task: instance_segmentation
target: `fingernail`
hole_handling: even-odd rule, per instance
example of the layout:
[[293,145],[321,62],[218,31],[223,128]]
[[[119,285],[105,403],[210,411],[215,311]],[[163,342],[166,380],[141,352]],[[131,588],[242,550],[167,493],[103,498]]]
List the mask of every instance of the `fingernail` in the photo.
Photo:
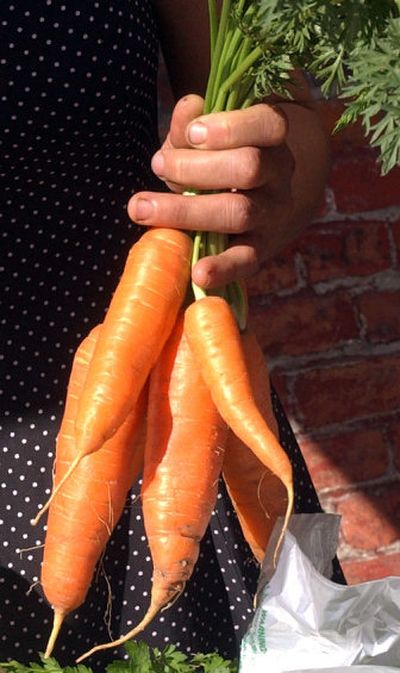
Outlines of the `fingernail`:
[[206,125],[200,122],[195,122],[188,128],[188,137],[189,141],[193,144],[200,144],[205,142],[207,138],[208,131]]
[[151,217],[154,211],[154,204],[150,201],[146,199],[139,198],[135,203],[134,214],[135,219],[141,221],[148,219]]
[[160,177],[162,177],[164,173],[165,161],[164,157],[162,152],[157,152],[153,157],[151,162],[151,166],[154,173]]

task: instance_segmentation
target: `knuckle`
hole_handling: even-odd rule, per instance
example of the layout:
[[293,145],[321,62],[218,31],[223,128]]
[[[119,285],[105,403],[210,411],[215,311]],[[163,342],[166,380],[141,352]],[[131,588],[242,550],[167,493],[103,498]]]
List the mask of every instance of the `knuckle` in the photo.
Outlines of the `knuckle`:
[[230,260],[231,272],[232,279],[244,278],[248,278],[254,275],[260,269],[260,264],[256,249],[251,245],[247,245],[240,248],[240,252],[234,247],[230,248],[231,256]]
[[228,147],[234,145],[235,139],[234,129],[230,121],[229,117],[225,115],[221,115],[219,123],[218,132],[220,139],[222,139],[224,146]]
[[234,230],[238,233],[244,233],[249,231],[253,228],[255,212],[254,205],[252,201],[244,195],[236,194],[232,204],[232,221],[234,224]]
[[[180,185],[185,184],[185,177],[187,169],[185,161],[183,157],[178,155],[173,160],[168,163],[167,170],[168,174],[165,176],[172,182],[176,185]],[[169,158],[172,159],[172,157]]]
[[256,147],[249,147],[241,149],[240,174],[240,187],[244,189],[251,189],[260,185],[263,178],[263,172],[262,168],[263,164],[262,159],[263,154],[261,149]]
[[272,105],[271,109],[273,113],[270,117],[269,122],[269,134],[273,139],[276,145],[282,144],[286,140],[288,131],[288,127],[289,125],[287,116],[283,110],[277,105]]
[[174,208],[171,208],[169,215],[169,219],[174,222],[177,226],[187,226],[190,221],[190,205],[186,196],[178,196],[174,201]]

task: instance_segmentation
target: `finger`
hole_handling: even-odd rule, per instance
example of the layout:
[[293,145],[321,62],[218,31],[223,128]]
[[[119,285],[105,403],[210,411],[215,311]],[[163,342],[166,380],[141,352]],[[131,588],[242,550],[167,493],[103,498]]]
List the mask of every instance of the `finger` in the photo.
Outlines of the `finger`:
[[187,148],[191,146],[187,138],[186,131],[189,124],[197,117],[203,113],[204,99],[197,95],[192,94],[182,97],[176,104],[172,113],[168,136],[164,144],[165,147]]
[[154,155],[151,163],[152,169],[159,178],[167,182],[172,189],[176,190],[178,185],[189,186],[194,189],[205,190],[234,189],[253,189],[266,183],[271,176],[276,174],[277,169],[273,166],[273,162],[268,160],[267,150],[254,147],[243,147],[230,150],[221,150],[216,152],[207,150],[195,152],[191,149],[162,149]]
[[270,213],[272,201],[266,199],[264,190],[255,190],[245,194],[228,192],[216,194],[189,196],[178,194],[151,192],[141,192],[132,197],[128,204],[128,214],[133,221],[148,226],[159,226],[198,231],[214,231],[228,234],[242,234],[250,231],[259,226],[264,224]]
[[275,201],[271,199],[263,211],[262,216],[257,218],[257,223],[254,228],[246,232],[240,233],[230,239],[233,246],[240,246],[251,247],[256,251],[259,264],[263,263],[265,260],[273,258],[286,244],[293,236],[293,211],[294,205],[293,198],[290,196],[283,201]]
[[236,245],[215,256],[204,257],[197,262],[192,271],[192,278],[195,284],[205,289],[212,289],[224,286],[228,283],[252,276],[259,270],[259,262],[255,248],[248,246],[236,246]]
[[188,121],[186,136],[189,145],[203,149],[226,149],[247,146],[264,147],[277,146],[285,141],[287,133],[287,120],[283,111],[278,107],[265,104],[258,104],[243,110],[238,110],[227,112],[221,112],[204,115]]
[[287,229],[287,223],[291,220],[293,213],[293,202],[291,198],[282,203],[278,203],[271,200],[263,210],[259,212],[256,219],[258,224],[246,232],[231,237],[232,245],[228,249],[216,256],[210,256],[200,259],[192,270],[192,276],[195,283],[201,287],[210,289],[220,287],[230,282],[250,277],[256,273],[264,261],[275,256],[289,240],[291,236]]

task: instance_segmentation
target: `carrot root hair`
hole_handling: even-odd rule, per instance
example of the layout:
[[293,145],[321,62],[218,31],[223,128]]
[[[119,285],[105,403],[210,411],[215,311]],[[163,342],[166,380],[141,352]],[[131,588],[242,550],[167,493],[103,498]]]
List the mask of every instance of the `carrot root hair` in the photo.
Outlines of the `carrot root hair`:
[[293,490],[288,489],[288,501],[287,508],[283,523],[282,528],[275,547],[273,557],[273,567],[275,568],[277,564],[279,554],[284,537],[289,524],[290,519],[294,508],[294,494]]
[[165,592],[164,588],[161,589],[161,599],[157,598],[157,594],[153,590],[153,598],[147,611],[142,620],[132,629],[124,635],[113,641],[95,646],[75,660],[77,665],[97,652],[118,647],[135,637],[145,629],[152,621],[161,610],[169,608],[179,597],[184,590],[186,584],[182,584],[180,588],[175,590],[168,603],[166,605],[164,600]]
[[36,526],[39,522],[42,517],[49,509],[55,497],[78,466],[80,462],[85,455],[85,452],[80,452],[71,463],[68,469],[52,492],[50,496],[46,502],[42,507],[37,514],[31,521],[31,526]]

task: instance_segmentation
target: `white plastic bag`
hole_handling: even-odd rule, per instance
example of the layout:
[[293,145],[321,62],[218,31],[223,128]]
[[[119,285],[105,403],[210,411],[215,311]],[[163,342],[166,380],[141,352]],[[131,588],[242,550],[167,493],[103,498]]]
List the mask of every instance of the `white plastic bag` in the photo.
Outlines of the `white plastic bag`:
[[262,568],[257,596],[257,607],[253,621],[242,642],[239,673],[346,673],[351,666],[355,673],[400,673],[400,577],[393,577],[351,586],[339,585],[328,579],[332,573],[332,560],[336,552],[340,517],[328,514],[293,515],[289,530],[285,535],[276,569],[272,567],[273,552],[280,527],[278,522],[270,542]]

